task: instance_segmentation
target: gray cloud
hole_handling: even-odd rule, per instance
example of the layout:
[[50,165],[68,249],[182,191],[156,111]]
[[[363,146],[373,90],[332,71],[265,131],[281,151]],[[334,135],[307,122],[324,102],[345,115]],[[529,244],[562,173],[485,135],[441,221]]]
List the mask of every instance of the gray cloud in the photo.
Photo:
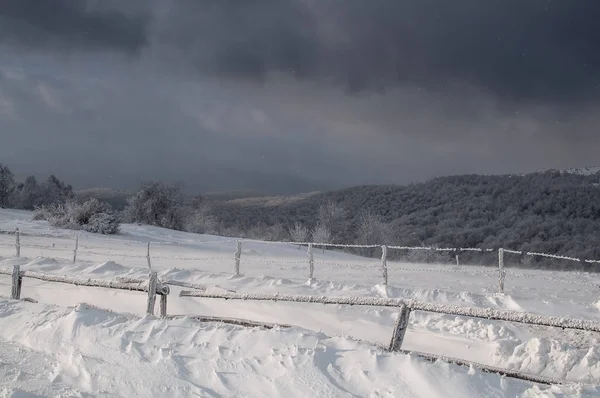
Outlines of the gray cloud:
[[600,54],[596,49],[600,36],[596,21],[600,14],[600,3],[590,0],[576,2],[503,0],[497,1],[458,0],[450,3],[444,0],[353,0],[344,2],[303,0],[193,0],[110,2],[71,0],[44,2],[30,0],[4,0],[0,13],[4,27],[0,36],[28,45],[61,42],[64,46],[112,48],[124,51],[134,51],[144,47],[159,49],[170,62],[180,60],[205,73],[232,78],[243,78],[262,81],[272,72],[284,73],[299,79],[337,83],[350,92],[365,90],[382,90],[408,84],[444,91],[444,85],[458,81],[482,88],[507,99],[528,99],[538,101],[559,101],[598,98],[600,81]]
[[[0,125],[4,145],[0,145],[0,159],[27,173],[50,169],[79,186],[112,185],[121,187],[134,185],[143,178],[183,179],[192,189],[213,190],[261,187],[308,189],[319,186],[388,182],[405,183],[444,174],[475,172],[488,173],[521,172],[556,167],[584,166],[597,163],[598,133],[598,58],[594,45],[600,38],[592,17],[599,6],[587,0],[576,4],[536,0],[499,2],[423,0],[344,1],[286,0],[60,1],[54,2],[5,1],[0,9]],[[136,54],[125,62],[119,54]]]
[[59,0],[47,1],[25,0],[1,0],[0,5],[0,42],[27,48],[41,49],[49,47],[62,50],[115,50],[127,53],[134,53],[140,50],[146,43],[147,35],[146,31],[148,20],[144,15],[129,15],[115,8],[106,7],[110,0],[103,4],[82,0]]

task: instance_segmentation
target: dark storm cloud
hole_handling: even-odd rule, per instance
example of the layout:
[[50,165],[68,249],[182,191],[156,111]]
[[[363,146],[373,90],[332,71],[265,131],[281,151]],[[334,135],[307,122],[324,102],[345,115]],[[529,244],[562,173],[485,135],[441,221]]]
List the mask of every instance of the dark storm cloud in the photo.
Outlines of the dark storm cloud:
[[78,49],[83,50],[93,50],[104,49],[121,51],[128,53],[135,52],[146,44],[146,31],[147,19],[140,15],[128,15],[116,9],[94,4],[83,0],[0,0],[0,42],[39,49],[47,49],[48,46],[66,50]]
[[455,0],[196,0],[109,2],[13,0],[3,0],[0,11],[3,20],[0,37],[27,44],[61,42],[66,46],[113,48],[126,51],[134,51],[147,44],[172,64],[183,61],[205,74],[262,81],[271,73],[282,73],[298,79],[335,83],[347,92],[380,91],[403,85],[417,85],[435,91],[448,91],[447,85],[459,83],[478,87],[506,99],[523,99],[537,101],[568,101],[599,98],[600,87],[600,27],[596,26],[600,15],[600,3],[594,0],[566,1],[540,0]]
[[350,91],[381,90],[405,84],[421,85],[430,89],[444,91],[444,84],[460,82],[479,87],[509,99],[552,100],[597,97],[600,83],[600,27],[596,26],[600,15],[600,3],[593,0],[576,1],[522,0],[483,1],[477,0],[353,0],[343,1],[283,0],[185,1],[175,1],[161,20],[160,31],[171,45],[179,46],[190,62],[202,71],[260,80],[270,72],[281,72],[301,78],[335,82]]
[[[598,7],[593,1],[371,0],[80,0],[66,1],[0,0],[0,131],[9,132],[7,145],[0,145],[0,160],[26,172],[52,170],[78,186],[131,186],[146,178],[180,179],[199,189],[235,189],[262,181],[275,187],[284,184],[270,179],[275,169],[291,180],[297,178],[344,185],[387,182],[404,183],[452,173],[504,173],[597,164],[599,99]],[[124,62],[123,53],[137,55],[136,62]]]

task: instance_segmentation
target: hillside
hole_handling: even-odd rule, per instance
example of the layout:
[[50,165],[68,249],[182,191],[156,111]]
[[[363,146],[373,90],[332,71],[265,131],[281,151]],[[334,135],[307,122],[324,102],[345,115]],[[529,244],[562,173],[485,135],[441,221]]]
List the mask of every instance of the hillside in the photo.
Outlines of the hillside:
[[271,201],[213,201],[213,212],[225,228],[238,228],[243,231],[259,225],[275,225],[280,223],[287,227],[298,221],[310,227],[315,226],[319,206],[329,200],[345,208],[347,218],[335,235],[338,241],[357,242],[356,228],[360,215],[366,212],[379,216],[390,228],[389,242],[402,245],[434,245],[456,247],[502,247],[590,258],[600,258],[600,173],[569,173],[553,170],[519,176],[513,175],[494,176],[468,175],[437,178],[424,183],[401,186],[362,186],[308,196],[302,199]]

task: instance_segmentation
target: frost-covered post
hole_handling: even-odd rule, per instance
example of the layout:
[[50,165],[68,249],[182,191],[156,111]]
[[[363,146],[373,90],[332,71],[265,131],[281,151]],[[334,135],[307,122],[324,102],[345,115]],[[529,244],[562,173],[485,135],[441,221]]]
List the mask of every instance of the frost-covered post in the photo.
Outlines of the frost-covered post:
[[15,300],[20,300],[22,282],[22,278],[20,272],[20,265],[16,264],[17,265],[13,265],[12,279],[11,298]]
[[240,267],[242,248],[242,243],[240,240],[236,241],[236,250],[234,254],[235,258],[234,272],[234,276],[239,276],[240,274]]
[[309,282],[313,282],[314,280],[314,264],[313,247],[312,243],[309,243],[308,246],[308,251],[307,251],[309,263]]
[[156,292],[158,281],[157,272],[151,272],[148,287],[148,294],[147,309],[146,313],[149,315],[153,315],[155,306],[156,296]]
[[150,242],[148,242],[147,245],[147,254],[146,259],[147,257],[147,263],[149,270],[153,269],[151,267],[150,248]]
[[160,317],[162,318],[166,318],[167,316],[167,300],[168,296],[165,294],[161,294],[160,296],[159,309]]
[[383,278],[383,285],[387,285],[388,283],[388,279],[387,258],[387,249],[388,249],[386,245],[382,245],[381,247],[382,251],[381,263],[381,267]]
[[459,256],[458,252],[455,252],[456,265],[459,266],[460,266]]
[[404,304],[403,303],[400,307],[397,318],[395,323],[393,332],[389,347],[389,351],[395,352],[400,350],[403,342],[407,327],[408,327],[411,310],[409,307]]
[[78,246],[78,235],[76,235],[75,238],[75,245],[73,257],[73,263],[77,262],[76,261]]
[[15,247],[16,253],[16,257],[20,257],[20,232],[18,228],[17,227],[15,231],[16,239]]
[[499,291],[500,293],[504,293],[504,281],[506,273],[505,269],[504,268],[504,251],[503,247],[498,249],[499,271]]

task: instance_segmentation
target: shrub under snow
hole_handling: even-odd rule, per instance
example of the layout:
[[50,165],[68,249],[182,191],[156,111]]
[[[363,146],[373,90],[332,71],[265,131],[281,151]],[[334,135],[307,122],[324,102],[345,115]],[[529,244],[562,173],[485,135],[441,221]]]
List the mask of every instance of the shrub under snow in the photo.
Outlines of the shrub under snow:
[[73,200],[68,201],[64,204],[52,205],[36,209],[34,219],[40,220],[41,219],[46,220],[53,226],[63,228],[78,230],[84,230],[88,232],[106,234],[115,234],[119,232],[120,224],[120,220],[109,205],[94,198],[91,198],[84,202]]

